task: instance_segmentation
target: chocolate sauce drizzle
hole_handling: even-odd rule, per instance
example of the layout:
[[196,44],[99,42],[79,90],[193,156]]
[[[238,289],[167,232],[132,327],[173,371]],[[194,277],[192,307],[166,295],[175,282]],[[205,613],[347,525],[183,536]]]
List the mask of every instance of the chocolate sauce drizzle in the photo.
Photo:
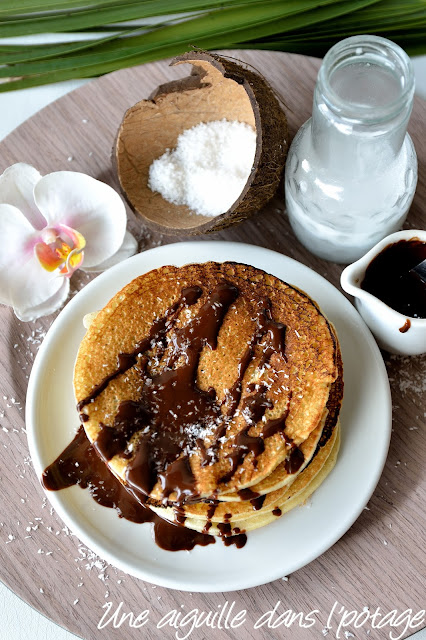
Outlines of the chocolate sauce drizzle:
[[[175,525],[157,515],[148,507],[141,504],[110,471],[88,440],[83,427],[80,427],[74,439],[51,465],[42,473],[42,484],[46,490],[56,491],[78,484],[81,488],[88,488],[93,499],[98,503],[103,506],[115,509],[120,517],[136,523],[153,522],[153,537],[158,546],[169,551],[190,550],[196,545],[206,546],[215,542],[215,538],[181,526],[179,522]],[[239,544],[240,540],[236,540],[234,544]]]
[[[238,287],[224,280],[210,292],[194,317],[184,326],[170,331],[182,310],[197,303],[203,292],[198,286],[183,289],[179,298],[161,317],[155,320],[147,336],[140,341],[131,352],[118,354],[116,369],[108,375],[77,405],[82,423],[88,419],[83,408],[95,400],[115,378],[135,366],[143,383],[139,399],[121,402],[111,425],[101,423],[97,440],[90,446],[82,427],[73,441],[43,475],[43,483],[46,488],[56,490],[76,484],[89,489],[94,499],[101,504],[116,509],[121,517],[137,522],[154,522],[154,537],[160,546],[171,550],[192,548],[196,544],[209,544],[215,540],[208,534],[218,502],[212,501],[209,507],[204,532],[199,534],[183,527],[185,520],[184,503],[200,501],[191,467],[191,452],[203,442],[202,432],[212,435],[212,443],[204,455],[204,464],[212,463],[230,419],[238,408],[248,425],[235,436],[230,457],[230,469],[219,481],[228,482],[250,452],[255,460],[265,449],[264,440],[277,433],[283,434],[288,411],[279,418],[266,421],[259,436],[249,435],[250,428],[261,420],[272,403],[267,397],[268,387],[264,384],[248,385],[246,398],[241,402],[243,377],[255,356],[261,369],[276,352],[285,359],[285,325],[272,320],[270,300],[260,300],[253,336],[239,363],[237,379],[222,403],[218,402],[214,389],[202,390],[197,384],[199,359],[204,346],[215,350],[219,332],[227,312],[239,294]],[[174,493],[175,524],[162,519],[144,504],[159,480],[164,502]],[[230,522],[231,514],[225,514],[230,517],[217,525],[225,544],[245,545],[246,535],[237,528],[233,530]],[[130,458],[126,471],[126,488],[117,480],[104,463],[117,455]],[[303,462],[303,454],[287,439],[289,450],[286,467],[290,474],[296,472]],[[154,376],[149,370],[149,351],[155,348],[157,361],[162,359],[162,371]],[[265,498],[250,490],[242,490],[240,496],[251,500],[254,509],[260,509]],[[131,438],[136,434],[139,438],[129,446]]]
[[145,422],[136,429],[149,425],[148,432],[140,438],[136,453],[126,470],[126,481],[138,497],[148,496],[159,479],[164,499],[176,491],[175,504],[183,503],[188,497],[197,497],[196,482],[190,466],[190,451],[195,445],[201,430],[208,429],[222,421],[222,414],[214,390],[201,390],[196,383],[198,365],[201,352],[206,344],[212,350],[216,348],[218,334],[225,315],[238,294],[238,288],[224,281],[216,287],[201,307],[197,315],[186,325],[174,332],[164,369],[159,375],[146,378],[138,403],[146,417]]
[[[131,353],[118,355],[118,368],[102,380],[78,406],[80,410],[99,395],[114,378],[136,364],[144,383],[139,400],[121,402],[112,426],[102,424],[95,446],[99,454],[107,461],[117,454],[129,455],[127,449],[128,441],[134,433],[144,433],[138,440],[136,452],[126,470],[126,482],[137,498],[143,503],[160,480],[164,501],[175,492],[174,504],[182,504],[187,500],[197,498],[196,481],[191,469],[190,452],[196,446],[200,447],[200,432],[214,429],[213,443],[204,454],[203,464],[213,463],[221,437],[226,433],[228,422],[223,416],[214,389],[201,390],[196,382],[199,359],[202,350],[206,345],[213,350],[217,345],[217,337],[226,314],[239,292],[235,285],[224,281],[214,289],[189,323],[173,332],[169,345],[166,344],[167,333],[181,309],[196,303],[203,292],[198,286],[184,289],[178,301],[166,311],[164,317],[155,321],[148,336],[141,341]],[[249,394],[244,400],[240,409],[248,425],[236,436],[232,452],[229,456],[230,469],[219,481],[228,482],[250,451],[256,459],[264,450],[264,439],[284,430],[286,415],[266,422],[259,436],[250,436],[249,431],[273,404],[266,396],[268,387],[264,384],[247,386]],[[275,352],[285,358],[285,325],[272,320],[270,300],[261,300],[252,339],[239,363],[237,380],[225,396],[227,418],[234,414],[241,401],[243,377],[255,354],[255,347],[261,343],[262,352],[257,366],[263,367]],[[154,376],[148,375],[146,351],[161,342],[162,350],[167,352],[162,372]],[[289,464],[293,472],[297,470],[300,453],[288,440],[290,451]]]
[[262,495],[261,495],[256,498],[250,500],[250,502],[254,510],[256,510],[256,511],[261,509],[266,498],[266,494]]
[[[223,523],[218,523],[217,527],[219,531],[219,535],[226,547],[233,544],[238,548],[242,548],[245,544],[247,540],[247,536],[244,530],[242,530],[238,527],[232,527],[230,521],[232,517],[232,513],[228,513],[223,516]],[[220,502],[216,500],[208,500],[209,505],[207,511],[207,520],[202,532],[202,533],[207,534],[212,525],[212,518],[214,517],[216,510],[220,504]]]
[[254,491],[250,488],[246,488],[238,491],[238,496],[244,501],[248,500],[252,500],[258,498],[260,494],[259,493]]
[[94,400],[106,389],[110,382],[136,364],[138,357],[146,352],[150,347],[153,342],[161,343],[165,341],[166,335],[180,311],[185,306],[191,306],[196,303],[199,298],[202,294],[202,289],[196,285],[182,290],[180,298],[165,312],[164,316],[154,321],[148,335],[139,342],[131,353],[122,353],[117,356],[117,367],[115,371],[103,378],[101,382],[94,387],[90,394],[77,404],[77,410],[81,412],[83,408]]
[[[266,422],[259,436],[250,436],[249,431],[253,425],[260,421],[268,408],[272,408],[273,404],[266,396],[268,389],[264,384],[259,385],[249,384],[246,390],[253,395],[246,396],[240,410],[247,423],[247,427],[237,435],[233,444],[233,452],[229,455],[230,465],[229,471],[220,478],[220,482],[226,483],[230,481],[237,469],[241,464],[248,453],[252,452],[255,460],[264,450],[264,439],[274,435],[279,432],[285,438],[283,431],[289,410],[291,394],[289,400],[289,404],[286,413],[278,419],[272,419]],[[286,362],[285,347],[285,324],[273,321],[270,307],[271,303],[269,299],[261,299],[260,308],[256,318],[256,326],[253,336],[238,365],[238,376],[233,386],[227,392],[224,403],[228,406],[228,415],[232,416],[240,403],[242,392],[242,381],[247,370],[255,355],[255,347],[261,343],[262,353],[258,364],[259,370],[268,362],[273,354],[278,353]],[[216,434],[215,443],[209,448],[212,463],[219,442],[226,432],[226,422]],[[289,460],[293,457],[297,459],[301,456],[293,453],[297,450],[287,438],[287,443],[291,449]],[[294,473],[301,465],[303,461],[298,466],[294,461],[289,463]]]
[[207,520],[203,530],[203,533],[207,534],[212,525],[212,519],[215,513],[218,506],[219,506],[219,502],[215,500],[212,500],[207,510]]

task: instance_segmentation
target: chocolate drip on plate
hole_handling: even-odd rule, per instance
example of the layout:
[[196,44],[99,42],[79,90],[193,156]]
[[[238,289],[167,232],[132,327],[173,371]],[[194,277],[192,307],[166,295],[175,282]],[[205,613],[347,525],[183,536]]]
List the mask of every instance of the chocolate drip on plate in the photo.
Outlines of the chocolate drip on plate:
[[[135,498],[110,471],[91,445],[82,426],[77,433],[72,441],[51,465],[46,468],[42,475],[42,483],[45,489],[55,491],[78,485],[82,488],[88,488],[93,499],[102,506],[115,509],[120,517],[136,523],[152,522],[154,540],[159,547],[168,551],[191,550],[197,545],[206,546],[215,542],[215,537],[186,528],[181,525],[183,521],[182,513],[179,509],[175,524],[162,518]],[[239,548],[245,545],[246,536],[236,531],[234,535],[224,540],[226,546],[233,544]]]
[[153,524],[153,532],[155,541],[158,546],[168,551],[191,550],[196,545],[206,546],[215,542],[215,537],[202,534],[181,526],[178,519],[176,525],[160,517],[149,508],[141,504],[120,482],[110,471],[91,445],[81,426],[74,439],[61,454],[42,474],[42,484],[46,489],[55,491],[76,485],[82,488],[88,488],[93,499],[103,506],[115,509],[120,517],[136,523],[149,522]]
[[238,549],[240,549],[244,547],[247,541],[247,535],[244,533],[236,533],[236,528],[235,530],[235,534],[230,536],[228,536],[223,538],[223,543],[227,546],[235,545]]
[[228,520],[222,523],[219,523],[217,526],[219,530],[220,534],[219,534],[225,546],[229,546],[234,545],[238,548],[244,547],[247,541],[247,535],[238,528],[233,529],[231,524]]

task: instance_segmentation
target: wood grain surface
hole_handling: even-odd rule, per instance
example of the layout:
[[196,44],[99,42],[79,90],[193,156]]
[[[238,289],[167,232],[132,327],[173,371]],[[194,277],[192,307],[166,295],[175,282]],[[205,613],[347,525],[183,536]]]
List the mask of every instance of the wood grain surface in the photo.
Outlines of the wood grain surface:
[[[176,628],[157,629],[156,624],[171,609],[212,611],[234,602],[234,613],[247,609],[247,622],[239,628],[226,630],[195,629],[189,637],[196,640],[207,638],[256,639],[292,637],[296,640],[322,637],[327,618],[335,601],[351,610],[380,609],[384,612],[412,609],[414,613],[425,607],[426,491],[425,465],[426,357],[400,358],[384,355],[392,387],[394,418],[391,448],[382,478],[366,510],[342,539],[321,557],[289,577],[257,588],[224,594],[192,594],[161,588],[123,574],[98,558],[72,535],[49,506],[29,460],[24,421],[25,396],[28,378],[37,349],[54,317],[49,317],[33,323],[20,323],[9,308],[0,308],[1,329],[0,358],[0,577],[11,589],[38,610],[86,640],[135,640],[141,638],[175,638]],[[59,170],[80,170],[117,187],[109,157],[116,131],[126,108],[150,94],[157,85],[188,74],[183,65],[172,69],[163,61],[113,73],[83,86],[39,112],[0,143],[0,171],[16,161],[30,162],[43,173]],[[291,136],[311,114],[312,93],[320,61],[299,56],[267,52],[232,51],[228,54],[250,63],[264,74],[285,101]],[[279,193],[269,206],[252,219],[232,229],[216,234],[213,239],[240,241],[267,247],[304,262],[338,287],[342,267],[314,258],[294,238],[284,212],[283,199]],[[426,218],[426,103],[417,98],[409,127],[419,158],[418,188],[406,226],[424,229]],[[255,621],[279,602],[278,614],[291,608],[294,612],[320,610],[311,629],[298,626],[252,629]],[[132,629],[126,621],[121,628],[96,628],[109,600],[116,606],[123,601],[122,612],[150,610],[150,625]],[[139,235],[141,250],[173,241],[147,231],[129,214],[130,228]],[[367,625],[358,629],[346,628],[358,638],[389,638],[389,626],[367,632]],[[72,281],[73,294],[88,282],[88,275],[75,275]],[[425,625],[405,631],[404,638]],[[335,623],[327,637],[336,637]],[[182,639],[188,627],[178,633]]]

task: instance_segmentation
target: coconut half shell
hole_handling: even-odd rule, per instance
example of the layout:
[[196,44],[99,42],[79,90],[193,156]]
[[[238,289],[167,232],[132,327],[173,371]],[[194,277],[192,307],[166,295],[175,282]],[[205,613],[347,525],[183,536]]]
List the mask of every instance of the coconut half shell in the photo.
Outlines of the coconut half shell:
[[[126,112],[118,131],[113,157],[122,191],[132,209],[141,216],[148,226],[158,232],[173,235],[196,235],[220,230],[242,221],[259,210],[273,197],[282,176],[288,144],[288,135],[286,118],[274,93],[262,76],[230,60],[217,55],[204,52],[190,52],[173,59],[171,66],[189,62],[193,67],[191,76],[159,86],[149,99],[140,101]],[[195,214],[187,206],[171,204],[148,187],[149,166],[168,149],[175,149],[178,137],[183,131],[200,123],[225,119],[232,121],[237,120],[251,125],[256,130],[256,151],[252,171],[240,196],[228,211],[213,218]]]

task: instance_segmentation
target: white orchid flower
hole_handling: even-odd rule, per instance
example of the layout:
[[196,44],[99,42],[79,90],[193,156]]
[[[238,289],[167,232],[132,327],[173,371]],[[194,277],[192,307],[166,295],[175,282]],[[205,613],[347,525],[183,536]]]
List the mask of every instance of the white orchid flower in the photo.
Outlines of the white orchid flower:
[[17,317],[24,321],[31,321],[55,311],[61,307],[69,293],[71,275],[78,267],[88,271],[102,271],[123,259],[134,254],[137,249],[137,242],[126,229],[126,213],[124,204],[119,195],[109,186],[89,176],[77,172],[61,171],[42,176],[36,169],[25,163],[11,165],[0,177],[0,303],[12,306]]

